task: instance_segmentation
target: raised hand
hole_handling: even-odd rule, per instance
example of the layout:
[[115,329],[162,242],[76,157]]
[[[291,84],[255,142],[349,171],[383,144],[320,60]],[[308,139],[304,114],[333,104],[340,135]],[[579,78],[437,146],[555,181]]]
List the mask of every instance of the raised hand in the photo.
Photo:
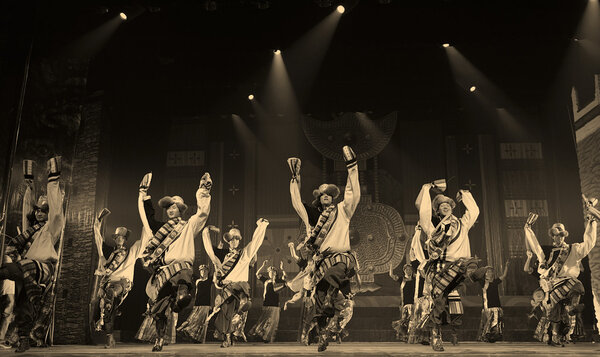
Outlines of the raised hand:
[[531,250],[527,250],[526,253],[527,258],[530,259],[533,257],[533,252]]
[[343,150],[343,156],[347,167],[350,168],[356,165],[357,160],[357,156],[353,150],[350,146],[344,146],[342,150]]
[[288,158],[287,161],[289,167],[292,174],[292,178],[296,178],[300,175],[301,161],[299,158],[291,157],[293,158]]
[[525,228],[530,228],[537,220],[539,216],[539,215],[536,214],[532,212],[530,212],[528,216],[527,220],[525,224]]
[[199,187],[202,188],[207,189],[205,190],[210,191],[212,187],[212,180],[210,175],[207,171],[202,177],[200,181]]
[[259,218],[256,222],[257,226],[261,224],[262,223],[270,224],[269,223],[269,221],[263,218]]

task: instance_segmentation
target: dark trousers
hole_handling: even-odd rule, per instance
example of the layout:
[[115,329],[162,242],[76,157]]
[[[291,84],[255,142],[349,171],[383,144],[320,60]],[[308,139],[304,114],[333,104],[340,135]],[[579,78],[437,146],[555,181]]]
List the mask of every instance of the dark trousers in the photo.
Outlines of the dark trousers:
[[320,328],[324,328],[327,324],[327,320],[335,315],[334,302],[339,290],[346,298],[350,292],[350,281],[347,276],[347,266],[343,263],[337,263],[327,270],[320,282],[316,285],[315,300],[315,316]]
[[172,311],[177,299],[178,290],[180,285],[187,287],[188,291],[191,289],[191,282],[192,270],[186,269],[177,273],[167,282],[164,285],[159,291],[156,301],[152,309],[152,313],[153,317],[156,322],[156,329],[158,338],[163,338],[166,332],[168,320],[167,311],[170,310]]
[[124,283],[121,281],[116,281],[112,282],[108,282],[103,289],[104,293],[101,297],[101,301],[100,303],[104,305],[104,329],[107,334],[112,334],[114,330],[114,323],[118,310],[116,305],[119,305],[123,297],[122,294],[124,293],[125,289]]
[[23,273],[18,264],[14,263],[10,263],[0,268],[0,280],[6,279],[15,281],[15,288],[16,292],[14,313],[15,311],[15,324],[18,330],[19,336],[29,336],[29,333],[33,327],[35,318],[35,312],[34,308],[30,302],[25,289],[23,289]]

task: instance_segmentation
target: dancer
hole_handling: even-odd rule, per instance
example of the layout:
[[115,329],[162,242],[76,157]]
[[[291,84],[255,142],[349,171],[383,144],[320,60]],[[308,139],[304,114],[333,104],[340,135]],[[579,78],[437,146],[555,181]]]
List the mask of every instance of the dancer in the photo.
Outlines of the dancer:
[[[457,196],[458,200],[463,202],[466,209],[464,214],[460,219],[453,215],[453,209],[457,206],[454,200],[442,194],[438,194],[432,202],[429,191],[435,184],[428,183],[423,185],[416,202],[419,209],[419,223],[427,237],[426,246],[428,254],[428,261],[423,269],[430,286],[430,294],[433,302],[430,317],[430,322],[432,337],[432,348],[436,351],[444,351],[441,334],[441,326],[449,322],[449,317],[447,313],[448,295],[465,279],[466,266],[471,256],[468,232],[475,222],[479,214],[479,210],[470,192],[466,190],[460,190]],[[432,209],[441,220],[435,227],[432,222]]]
[[[314,297],[315,301],[315,317],[319,326],[319,344],[318,351],[326,350],[332,326],[328,326],[335,314],[334,302],[339,290],[343,295],[344,299],[352,299],[350,280],[356,273],[356,259],[351,251],[349,235],[349,228],[350,220],[353,215],[360,200],[360,188],[356,155],[350,147],[343,146],[343,155],[348,171],[348,176],[343,201],[335,205],[334,201],[340,193],[337,186],[330,184],[323,184],[313,191],[314,200],[313,204],[321,214],[303,244],[309,247],[318,255],[313,276],[315,287]],[[295,209],[307,226],[310,226],[308,215],[297,194],[292,196],[292,204]],[[299,173],[299,166],[292,169],[293,181]]]
[[[309,345],[315,339],[316,335],[313,331],[317,324],[314,320],[314,299],[312,295],[314,284],[311,275],[314,270],[315,264],[312,258],[304,263],[307,263],[301,268],[302,270],[291,280],[287,282],[287,286],[295,293],[289,300],[284,303],[283,311],[286,311],[289,305],[302,300],[301,321],[301,329],[300,342],[305,345]],[[291,255],[299,265],[303,260],[296,255],[293,242],[288,243]]]
[[279,292],[285,287],[286,277],[286,273],[283,269],[283,262],[279,263],[282,274],[279,278],[279,271],[273,266],[269,266],[267,270],[268,277],[261,273],[267,263],[266,259],[257,271],[256,274],[257,279],[262,282],[264,286],[263,295],[263,305],[261,314],[255,325],[251,328],[249,334],[260,337],[265,343],[274,342],[279,322],[280,313],[279,300]]
[[256,222],[257,226],[251,241],[243,249],[239,249],[239,244],[242,239],[240,229],[232,228],[222,237],[229,246],[229,251],[223,259],[219,259],[215,254],[215,250],[211,242],[209,229],[204,229],[202,233],[203,241],[206,252],[215,267],[216,273],[213,280],[216,286],[220,291],[213,313],[208,317],[207,322],[216,313],[215,327],[222,342],[221,347],[226,348],[232,346],[231,335],[234,331],[232,321],[235,315],[249,310],[251,305],[250,296],[250,287],[248,283],[248,274],[250,262],[257,252],[263,242],[267,227],[269,223],[266,219],[261,218]]
[[94,223],[94,233],[100,259],[99,269],[96,270],[95,275],[101,276],[101,280],[98,295],[98,308],[99,316],[96,322],[96,331],[104,330],[106,333],[106,341],[105,348],[114,348],[116,344],[113,334],[114,324],[115,318],[118,314],[118,309],[125,299],[132,287],[135,267],[135,263],[141,255],[143,242],[140,240],[136,241],[128,250],[125,244],[130,235],[130,230],[125,227],[117,227],[112,237],[115,243],[115,247],[108,259],[104,259],[102,248],[103,238],[100,229],[102,222],[102,217],[99,216]]
[[600,214],[594,206],[597,200],[593,199],[589,200],[583,196],[586,210],[586,226],[582,243],[567,244],[564,240],[569,234],[562,223],[554,223],[548,233],[553,242],[553,249],[547,260],[543,251],[529,223],[526,223],[524,227],[526,239],[533,252],[537,257],[540,264],[541,277],[540,282],[542,288],[548,297],[547,318],[551,322],[552,334],[550,344],[554,346],[564,346],[568,335],[574,324],[577,311],[582,310],[583,306],[579,304],[580,298],[584,293],[583,284],[577,279],[580,273],[582,259],[587,256],[596,243],[597,221]]
[[207,220],[210,208],[212,180],[209,174],[205,173],[201,179],[196,194],[197,211],[188,221],[181,219],[188,207],[180,196],[167,196],[158,201],[159,207],[165,209],[168,221],[164,223],[157,221],[154,217],[154,209],[151,202],[151,198],[147,193],[150,184],[149,173],[145,176],[140,185],[138,207],[145,233],[151,236],[143,251],[143,258],[144,266],[152,269],[153,273],[146,286],[146,292],[149,298],[149,309],[147,313],[155,320],[157,336],[152,351],[162,351],[168,321],[167,314],[172,311],[177,313],[187,306],[191,300],[190,290],[192,286],[192,266],[194,259],[194,238],[203,228]]
[[481,267],[472,274],[471,279],[481,285],[482,307],[482,312],[478,340],[480,341],[493,343],[502,340],[504,324],[503,319],[503,311],[501,306],[498,287],[506,278],[510,261],[507,260],[503,273],[500,277],[496,277],[494,270],[491,266]]
[[15,321],[18,329],[19,341],[16,352],[24,352],[30,348],[29,338],[39,341],[41,336],[35,335],[32,330],[40,324],[43,330],[47,329],[49,322],[45,317],[52,308],[52,299],[42,299],[51,284],[54,271],[59,258],[55,248],[61,236],[65,221],[63,210],[63,195],[60,188],[59,181],[61,166],[61,156],[50,158],[47,163],[48,180],[47,185],[47,196],[40,196],[35,205],[34,201],[33,172],[25,172],[26,189],[23,200],[23,210],[29,212],[33,212],[29,216],[31,220],[23,219],[23,232],[12,239],[9,243],[22,259],[12,263],[5,264],[0,270],[0,279],[8,279],[23,287],[16,298],[15,313]]
[[[10,348],[11,344],[9,341],[9,327],[14,318],[15,294],[15,282],[6,278],[0,282],[1,286],[0,291],[0,309],[1,313],[0,318],[0,348]],[[12,259],[7,255],[4,256],[4,264],[8,264],[12,263]]]
[[176,330],[185,332],[191,338],[197,342],[205,343],[207,329],[208,325],[205,322],[207,316],[209,315],[211,302],[211,296],[212,278],[207,265],[202,264],[198,267],[199,271],[199,277],[196,281],[195,286],[195,301],[192,313],[188,316],[188,319]]
[[426,345],[430,345],[431,329],[427,325],[431,311],[432,303],[431,295],[423,293],[430,290],[429,284],[426,288],[427,281],[422,269],[427,262],[427,252],[423,250],[421,239],[426,237],[418,223],[417,223],[413,237],[411,242],[410,259],[413,259],[417,266],[416,270],[415,283],[416,289],[415,289],[413,313],[409,321],[408,330],[408,336],[407,343],[414,344],[420,343]]
[[415,281],[414,277],[413,266],[407,263],[403,267],[403,275],[402,281],[398,276],[393,273],[393,265],[390,263],[389,274],[390,278],[397,282],[401,281],[400,286],[400,313],[401,317],[400,320],[393,321],[392,325],[396,333],[396,339],[400,340],[404,342],[408,342],[408,331],[409,323],[413,313],[415,290]]

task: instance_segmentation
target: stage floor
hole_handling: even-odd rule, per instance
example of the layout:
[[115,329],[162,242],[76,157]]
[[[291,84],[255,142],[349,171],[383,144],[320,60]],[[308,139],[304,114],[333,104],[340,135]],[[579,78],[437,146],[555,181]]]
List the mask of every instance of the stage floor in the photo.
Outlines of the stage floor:
[[[571,344],[563,348],[552,347],[538,343],[509,343],[505,342],[492,344],[469,342],[462,343],[457,346],[447,345],[445,352],[435,352],[428,346],[375,342],[371,343],[359,342],[350,342],[339,345],[330,343],[328,350],[318,354],[316,346],[300,346],[295,343],[260,344],[256,343],[237,344],[233,347],[225,349],[220,348],[218,344],[179,344],[165,347],[161,353],[151,353],[151,345],[137,344],[118,344],[116,349],[107,350],[100,346],[63,345],[42,349],[33,348],[20,356],[65,356],[155,356],[159,355],[176,356],[207,356],[211,355],[232,356],[311,356],[318,355],[381,356],[415,356],[435,355],[456,356],[560,356],[600,356],[600,344],[586,343]],[[15,356],[14,350],[0,350],[0,356]]]

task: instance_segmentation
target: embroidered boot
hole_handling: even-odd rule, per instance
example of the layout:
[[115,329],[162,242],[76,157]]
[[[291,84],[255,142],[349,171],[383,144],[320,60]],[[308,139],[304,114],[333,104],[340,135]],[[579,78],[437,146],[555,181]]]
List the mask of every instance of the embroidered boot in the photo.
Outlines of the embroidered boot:
[[105,347],[106,349],[115,348],[116,346],[116,342],[112,333],[106,335],[106,340]]
[[322,352],[326,350],[328,345],[329,333],[328,329],[327,328],[323,328],[320,330],[319,339],[318,352]]
[[24,352],[30,349],[29,337],[20,337],[17,348],[16,348],[15,352],[20,353]]
[[231,346],[231,335],[229,334],[225,334],[224,336],[224,340],[222,341],[221,348],[227,348]]
[[162,351],[163,348],[164,340],[163,338],[156,338],[155,341],[155,343],[152,349],[152,352],[158,352]]
[[442,340],[441,329],[439,326],[435,326],[432,330],[432,349],[435,351],[444,351],[443,343]]

